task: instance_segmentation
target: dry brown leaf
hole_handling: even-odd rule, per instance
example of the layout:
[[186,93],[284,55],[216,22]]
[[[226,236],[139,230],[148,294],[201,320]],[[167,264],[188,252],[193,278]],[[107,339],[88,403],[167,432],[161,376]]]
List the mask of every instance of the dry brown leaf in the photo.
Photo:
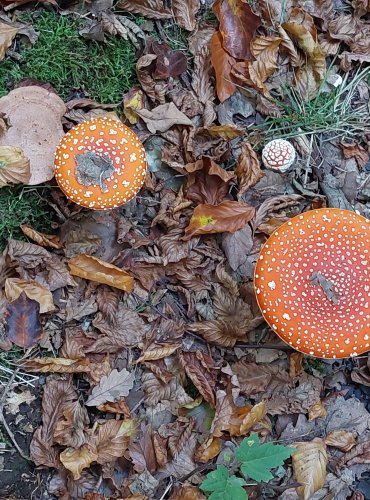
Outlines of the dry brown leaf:
[[58,236],[54,235],[50,235],[41,233],[37,231],[27,224],[21,224],[20,227],[23,233],[29,238],[34,241],[39,245],[56,249],[61,249],[63,246]]
[[172,8],[175,18],[177,24],[181,27],[189,31],[193,31],[196,26],[196,15],[200,7],[200,0],[189,0],[185,2],[182,0],[171,0]]
[[11,302],[15,300],[24,292],[28,298],[37,301],[40,305],[40,313],[50,312],[55,310],[55,306],[53,301],[53,297],[49,289],[36,282],[29,281],[18,278],[7,278],[5,281],[5,297]]
[[243,142],[241,148],[241,153],[239,157],[237,166],[235,172],[239,182],[239,188],[238,197],[242,196],[247,190],[255,185],[264,175],[261,169],[261,165],[259,160],[251,145],[247,142]]
[[142,377],[142,384],[145,395],[145,401],[148,406],[154,406],[161,401],[166,401],[173,402],[179,406],[184,406],[193,402],[193,399],[186,393],[184,388],[176,378],[172,378],[168,383],[164,383],[157,378],[153,373],[145,373]]
[[78,397],[72,385],[71,379],[64,380],[58,379],[48,378],[45,383],[42,404],[42,417],[43,421],[42,426],[38,428],[34,434],[30,447],[30,452],[32,460],[38,465],[44,465],[50,467],[58,468],[60,464],[57,451],[54,447],[54,433],[60,419],[63,418],[63,412],[66,405],[73,401],[77,401]]
[[216,83],[217,95],[221,103],[222,103],[236,92],[236,86],[231,80],[231,72],[236,60],[222,47],[222,38],[221,33],[218,31],[213,34],[211,39],[210,46],[211,62],[216,74]]
[[127,273],[121,269],[109,263],[103,261],[95,257],[86,254],[82,254],[71,258],[68,262],[71,274],[82,278],[111,286],[127,292],[131,292],[134,285],[134,279]]
[[11,26],[2,22],[0,22],[0,61],[4,59],[6,51],[11,45],[13,40],[18,32],[18,28],[16,27]]
[[293,378],[299,375],[304,372],[303,363],[303,357],[302,353],[298,352],[294,352],[290,354],[289,361],[289,376]]
[[78,401],[73,401],[66,404],[63,410],[63,417],[58,422],[55,428],[54,435],[54,440],[61,445],[74,448],[79,448],[86,443],[87,439],[85,432],[85,428],[89,423],[89,419],[87,411],[85,407],[82,407]]
[[98,457],[96,453],[89,445],[86,444],[77,449],[71,448],[66,449],[60,453],[60,460],[66,469],[72,472],[74,480],[78,480],[81,476],[82,470],[90,466],[92,462],[96,461],[97,457]]
[[370,441],[365,441],[365,442],[358,444],[343,456],[338,463],[337,467],[340,468],[344,466],[349,467],[355,464],[361,464],[370,463]]
[[359,144],[355,143],[350,144],[346,143],[339,143],[342,150],[343,154],[346,159],[351,158],[355,158],[357,162],[360,167],[364,167],[368,163],[369,159],[369,154],[364,147]]
[[293,444],[297,451],[292,456],[293,471],[295,479],[298,482],[303,483],[303,486],[296,488],[297,492],[303,500],[309,500],[315,492],[322,488],[325,482],[326,474],[326,468],[328,460],[325,442],[320,438],[316,438],[309,442],[302,442]]
[[270,95],[264,83],[275,71],[278,66],[277,62],[279,47],[282,41],[282,38],[274,36],[261,36],[255,38],[252,42],[251,47],[255,60],[249,63],[248,66],[249,77],[252,83],[256,88],[261,90],[266,95]]
[[96,461],[101,464],[104,464],[112,462],[117,458],[123,456],[129,445],[132,437],[134,437],[137,431],[137,425],[135,421],[131,419],[125,420],[109,420],[98,426],[92,438],[93,441],[96,447],[97,456]]
[[200,351],[192,352],[187,352],[181,351],[178,355],[181,363],[186,373],[205,400],[213,407],[215,407],[215,396],[214,391],[216,380],[216,373],[212,357],[207,354]]
[[129,450],[130,456],[134,465],[135,471],[140,473],[148,470],[152,474],[157,470],[158,466],[153,440],[153,432],[151,426],[147,425],[143,430],[143,434],[139,441],[129,444]]
[[344,452],[347,452],[353,448],[356,444],[356,438],[352,432],[338,430],[330,432],[326,437],[325,440],[326,445],[335,447],[339,449]]
[[154,134],[157,132],[165,132],[173,126],[176,125],[194,126],[192,122],[183,112],[179,110],[173,102],[162,104],[150,110],[144,108],[140,110],[137,109],[136,112],[145,123],[149,131]]
[[175,352],[179,349],[180,345],[179,343],[175,344],[168,344],[157,346],[155,345],[149,349],[144,352],[136,361],[137,363],[162,359],[169,356]]
[[249,431],[254,428],[255,425],[259,422],[266,416],[267,412],[267,406],[266,401],[262,401],[251,408],[249,412],[244,416],[240,426],[239,433],[236,435],[245,435]]
[[120,0],[116,5],[121,9],[130,12],[134,14],[142,15],[150,19],[169,19],[173,17],[171,11],[164,8],[162,0]]
[[319,401],[315,403],[310,407],[308,411],[309,415],[309,421],[315,420],[317,418],[321,418],[327,416],[328,413],[322,401],[320,399]]
[[120,293],[116,290],[111,288],[107,286],[99,286],[96,297],[98,308],[103,317],[113,325],[116,323],[120,296]]
[[133,386],[135,378],[133,374],[124,369],[120,371],[114,368],[109,375],[102,377],[98,385],[94,387],[91,394],[85,404],[88,406],[98,406],[107,402],[114,402],[128,395]]
[[34,358],[28,359],[22,362],[21,366],[24,371],[46,373],[86,373],[90,372],[91,368],[88,358],[79,358],[75,359],[59,358],[46,357],[42,358]]
[[169,498],[169,500],[206,500],[206,496],[202,494],[200,490],[197,487],[187,484],[183,485],[176,485],[172,494]]
[[12,146],[8,146],[0,146],[0,188],[3,187],[15,184],[28,184],[31,176],[30,171],[30,162],[24,155],[21,149]]
[[203,443],[199,447],[196,452],[194,457],[196,462],[206,463],[216,457],[220,453],[222,446],[222,442],[220,438],[211,436]]
[[184,242],[195,236],[206,234],[210,234],[226,232],[233,233],[246,225],[253,217],[255,213],[255,208],[247,204],[234,201],[224,201],[217,205],[204,204],[199,205],[195,208],[189,224],[185,230]]
[[16,345],[23,348],[29,348],[35,346],[40,340],[43,334],[40,318],[40,304],[35,300],[29,298],[23,289],[18,297],[7,305],[6,310],[6,315],[5,332],[7,339],[11,340]]

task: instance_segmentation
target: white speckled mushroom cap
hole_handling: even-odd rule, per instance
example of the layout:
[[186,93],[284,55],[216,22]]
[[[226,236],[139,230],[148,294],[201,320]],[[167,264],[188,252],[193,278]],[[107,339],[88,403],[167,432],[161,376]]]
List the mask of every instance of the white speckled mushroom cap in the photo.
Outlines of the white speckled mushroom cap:
[[370,349],[370,221],[353,212],[339,209],[320,209],[307,212],[295,217],[281,226],[271,235],[260,252],[255,272],[255,288],[258,304],[268,324],[284,341],[300,352],[322,358],[344,358],[364,353]]
[[283,139],[274,139],[267,144],[263,149],[262,154],[262,158],[264,166],[268,168],[274,169],[278,171],[283,172],[287,171],[294,162],[296,155],[295,150],[291,143]]

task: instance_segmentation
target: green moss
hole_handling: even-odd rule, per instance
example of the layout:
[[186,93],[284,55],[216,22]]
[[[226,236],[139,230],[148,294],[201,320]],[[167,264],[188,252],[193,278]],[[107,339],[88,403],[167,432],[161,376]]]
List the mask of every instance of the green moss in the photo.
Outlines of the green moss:
[[0,188],[0,250],[3,250],[6,245],[9,238],[26,239],[23,234],[20,228],[20,224],[30,224],[35,229],[41,231],[50,231],[50,224],[54,216],[45,198],[48,194],[48,188],[39,189],[21,186],[15,187]]
[[0,95],[6,94],[15,83],[23,78],[31,78],[51,83],[62,98],[66,98],[76,91],[82,91],[84,95],[103,103],[120,102],[122,95],[136,82],[135,67],[136,61],[135,50],[131,43],[118,37],[107,37],[106,43],[100,43],[86,40],[79,35],[80,21],[72,16],[59,16],[51,11],[34,14],[26,13],[21,15],[18,19],[24,22],[30,22],[39,34],[38,40],[33,47],[20,46],[21,62],[14,63],[7,60],[0,62]]

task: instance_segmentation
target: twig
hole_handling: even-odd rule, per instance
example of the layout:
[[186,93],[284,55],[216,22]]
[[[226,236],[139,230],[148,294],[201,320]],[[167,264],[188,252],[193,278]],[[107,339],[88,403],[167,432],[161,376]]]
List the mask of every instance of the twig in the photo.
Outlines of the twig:
[[159,500],[164,500],[166,495],[170,490],[172,487],[174,483],[172,479],[171,479],[168,485],[163,494],[160,498]]
[[1,396],[0,401],[0,420],[8,434],[13,444],[17,450],[20,455],[27,461],[31,461],[30,457],[25,454],[18,444],[15,438],[13,433],[7,423],[4,416],[3,409],[5,402],[6,395],[9,391],[14,380],[19,370],[20,369],[16,369],[12,375]]

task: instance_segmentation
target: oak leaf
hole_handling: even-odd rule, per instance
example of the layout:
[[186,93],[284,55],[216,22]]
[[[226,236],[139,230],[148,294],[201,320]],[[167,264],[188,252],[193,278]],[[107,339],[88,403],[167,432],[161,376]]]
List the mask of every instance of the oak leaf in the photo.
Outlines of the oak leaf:
[[7,308],[6,331],[7,338],[11,340],[15,344],[20,347],[27,348],[34,346],[38,343],[42,335],[42,329],[39,315],[40,311],[40,304],[36,300],[30,299],[24,291],[22,291],[18,298],[10,303]]
[[217,205],[203,204],[196,207],[194,211],[189,224],[185,230],[185,236],[182,238],[186,241],[195,236],[206,234],[210,234],[226,232],[232,233],[242,228],[253,218],[255,211],[254,207],[247,204],[241,203],[234,201],[224,201]]
[[322,488],[325,482],[326,474],[326,468],[328,459],[325,442],[320,438],[316,438],[309,442],[302,442],[293,444],[297,451],[292,455],[293,473],[297,482],[303,483],[303,486],[298,487],[297,490],[298,495],[305,500],[309,500],[313,496],[315,492]]
[[134,285],[134,280],[131,276],[121,269],[107,262],[105,262],[95,257],[86,254],[82,254],[71,258],[68,262],[71,274],[82,278],[111,286],[127,292],[131,292]]
[[40,307],[40,314],[50,312],[55,310],[55,306],[53,301],[53,297],[49,289],[36,282],[29,281],[18,278],[7,278],[5,281],[5,295],[8,300],[11,301],[17,300],[23,291],[27,297],[39,303]]
[[16,184],[28,184],[31,176],[30,169],[30,162],[24,155],[21,149],[11,146],[0,146],[0,188],[3,187]]
[[124,369],[119,372],[117,369],[113,369],[109,375],[102,377],[98,385],[94,387],[91,394],[85,404],[88,406],[98,406],[107,402],[114,402],[128,395],[133,386],[135,378],[133,374]]

